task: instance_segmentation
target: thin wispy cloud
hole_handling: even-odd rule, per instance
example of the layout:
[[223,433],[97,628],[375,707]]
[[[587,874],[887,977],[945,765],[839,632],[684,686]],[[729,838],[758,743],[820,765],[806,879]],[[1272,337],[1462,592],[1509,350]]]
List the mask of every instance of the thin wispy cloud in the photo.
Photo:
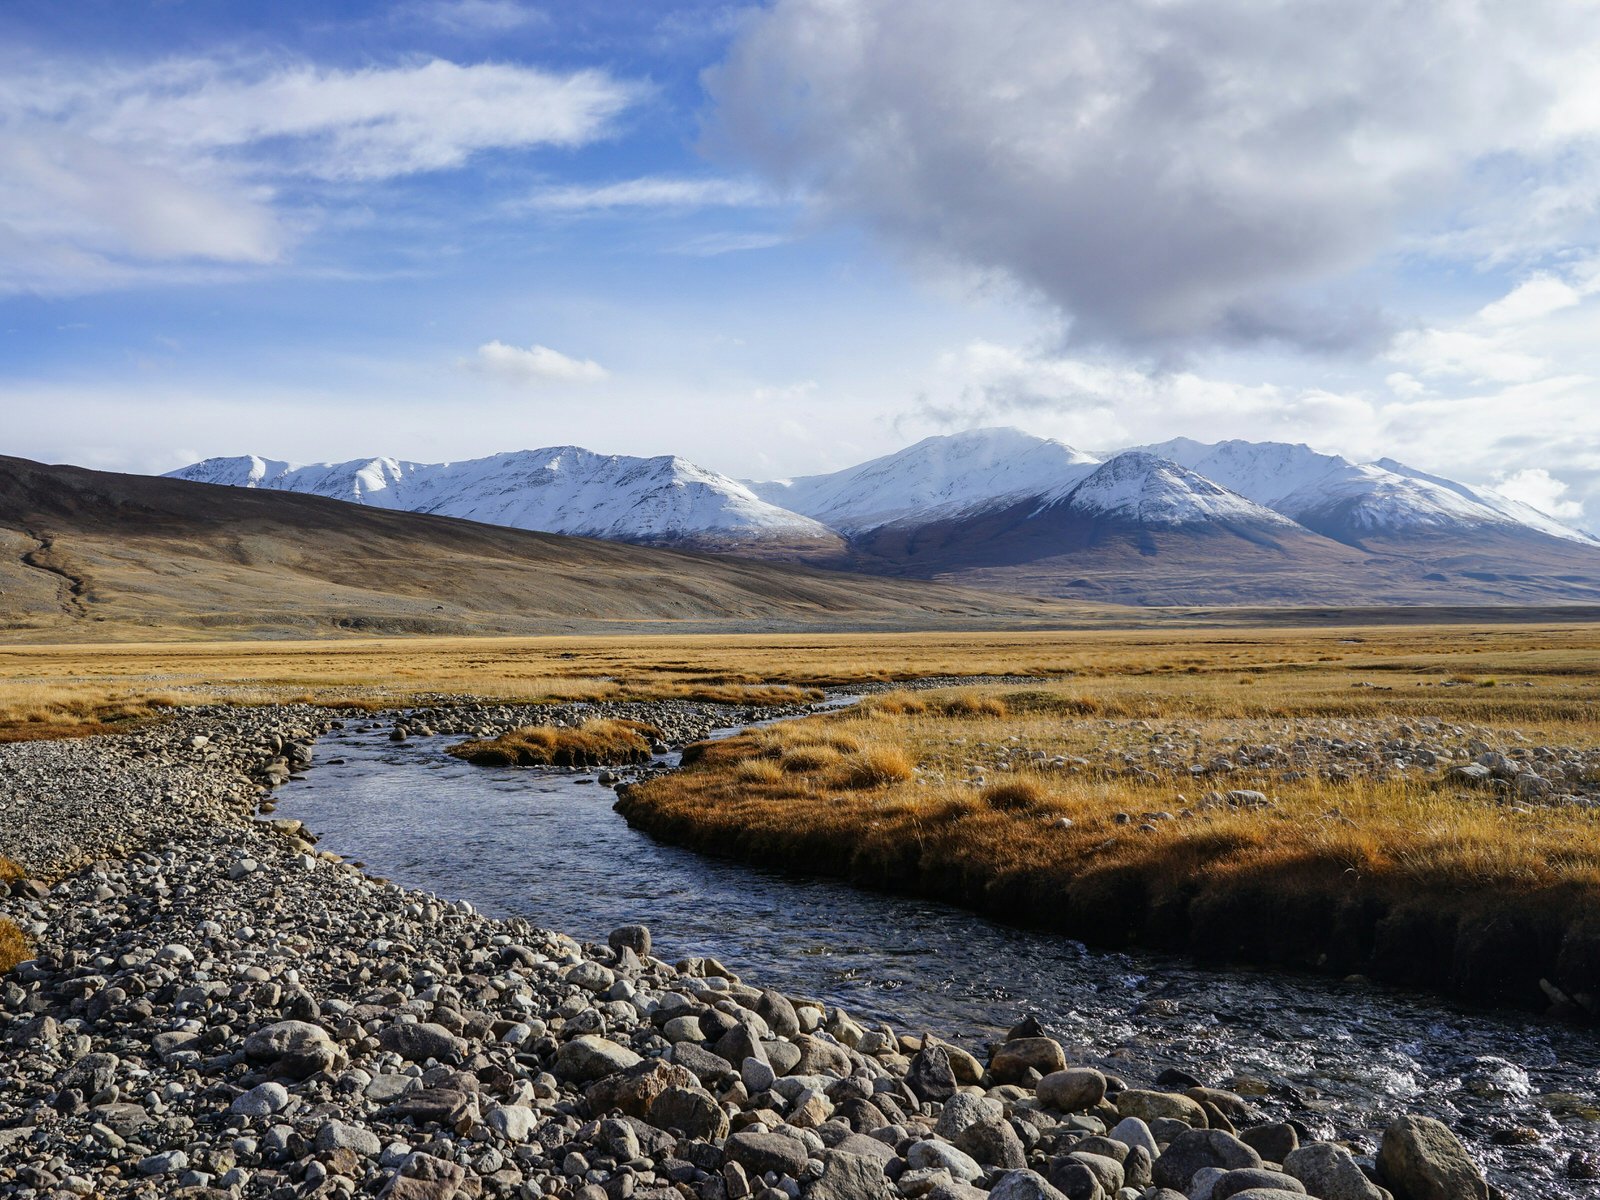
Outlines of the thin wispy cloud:
[[755,207],[778,203],[769,189],[745,180],[714,178],[702,179],[666,176],[648,176],[604,184],[551,186],[537,190],[525,201],[528,208],[561,213],[605,212],[632,209],[656,209],[679,210],[719,207]]
[[558,72],[504,64],[459,64],[440,59],[389,67],[334,69],[303,62],[238,62],[204,58],[166,60],[142,68],[104,71],[69,63],[47,63],[9,74],[0,87],[0,157],[8,164],[0,186],[0,288],[49,291],[114,286],[144,265],[189,262],[266,265],[282,260],[305,213],[290,214],[283,193],[297,179],[366,186],[416,174],[459,169],[480,154],[588,144],[606,134],[613,119],[641,95],[637,87],[598,70]]
[[770,249],[783,245],[792,240],[790,236],[781,233],[745,232],[713,232],[694,237],[666,247],[666,253],[689,257],[705,258]]
[[502,33],[535,25],[547,24],[551,18],[543,9],[511,0],[426,0],[403,7],[404,14],[456,34]]

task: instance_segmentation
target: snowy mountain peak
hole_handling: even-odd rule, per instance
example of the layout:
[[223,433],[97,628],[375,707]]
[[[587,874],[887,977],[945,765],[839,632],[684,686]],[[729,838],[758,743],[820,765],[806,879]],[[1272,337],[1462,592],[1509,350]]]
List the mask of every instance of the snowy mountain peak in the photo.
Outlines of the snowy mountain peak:
[[202,482],[302,492],[379,507],[449,516],[524,529],[634,541],[675,541],[708,538],[837,543],[837,535],[818,522],[764,502],[742,484],[673,455],[644,458],[599,454],[581,447],[565,446],[508,452],[474,460],[433,464],[378,458],[299,466],[252,456],[210,460],[170,473],[174,477]]
[[1129,451],[1111,458],[1078,483],[1046,499],[1041,508],[1057,503],[1087,515],[1117,518],[1155,527],[1177,527],[1219,522],[1236,522],[1291,527],[1294,522],[1233,492],[1171,460],[1146,451]]
[[902,450],[835,473],[750,485],[759,497],[814,518],[840,530],[855,533],[893,524],[947,519],[975,509],[995,507],[1052,492],[1084,477],[1099,460],[1062,442],[1009,428],[991,428],[926,438]]

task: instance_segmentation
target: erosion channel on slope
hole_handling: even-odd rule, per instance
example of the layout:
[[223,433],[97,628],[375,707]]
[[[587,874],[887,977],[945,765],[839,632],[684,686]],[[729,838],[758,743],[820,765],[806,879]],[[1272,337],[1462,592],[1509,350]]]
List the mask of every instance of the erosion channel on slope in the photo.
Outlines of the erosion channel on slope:
[[1069,939],[1011,928],[941,904],[867,892],[839,882],[716,859],[664,844],[627,827],[594,772],[473,766],[446,755],[452,736],[391,740],[388,723],[353,721],[321,740],[315,769],[276,792],[279,811],[318,832],[322,848],[362,862],[374,874],[590,939],[633,921],[651,926],[663,957],[709,955],[772,986],[837,1002],[857,1017],[958,1038],[975,1050],[1030,1011],[1081,1061],[1147,1085],[1169,1069],[1250,1094],[1273,1117],[1300,1120],[1315,1137],[1342,1137],[1371,1153],[1386,1121],[1402,1109],[1437,1116],[1453,1125],[1507,1196],[1591,1196],[1593,1184],[1565,1178],[1569,1156],[1600,1151],[1600,1046],[1591,1030],[1554,1024],[1533,1015],[1466,1010],[1406,992],[1312,977],[1208,970],[1171,958],[1091,951]]

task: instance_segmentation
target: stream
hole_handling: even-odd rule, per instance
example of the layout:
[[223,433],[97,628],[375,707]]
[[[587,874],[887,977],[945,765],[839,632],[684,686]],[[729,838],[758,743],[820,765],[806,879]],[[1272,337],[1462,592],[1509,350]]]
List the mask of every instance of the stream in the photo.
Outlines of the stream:
[[[280,814],[301,819],[320,836],[320,847],[360,862],[373,874],[597,942],[623,923],[648,924],[662,958],[712,955],[750,981],[839,1004],[856,1017],[949,1036],[976,1050],[1031,1011],[1065,1044],[1069,1057],[1147,1085],[1168,1068],[1252,1094],[1273,1118],[1293,1117],[1318,1137],[1347,1137],[1358,1152],[1373,1152],[1386,1120],[1403,1109],[1436,1116],[1452,1125],[1508,1196],[1561,1200],[1600,1196],[1600,1184],[1567,1178],[1572,1153],[1600,1155],[1600,1040],[1595,1031],[1549,1023],[1534,1015],[1459,1009],[1433,997],[1316,977],[1204,969],[1174,958],[1093,951],[1064,937],[1008,927],[943,904],[864,891],[836,881],[707,857],[636,833],[612,809],[615,795],[586,772],[472,766],[443,753],[454,737],[389,740],[389,725],[352,725],[321,740],[315,769],[277,791]],[[1505,1145],[1517,1128],[1538,1133],[1531,1145]]]

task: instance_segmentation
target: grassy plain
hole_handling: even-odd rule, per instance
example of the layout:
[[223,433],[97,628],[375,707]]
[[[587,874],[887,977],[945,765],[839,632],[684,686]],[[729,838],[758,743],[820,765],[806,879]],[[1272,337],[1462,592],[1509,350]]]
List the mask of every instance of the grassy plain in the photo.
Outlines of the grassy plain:
[[[1211,626],[1160,629],[839,634],[642,635],[625,637],[433,638],[0,646],[0,723],[15,735],[33,725],[59,737],[76,727],[140,719],[169,704],[224,702],[248,704],[300,699],[321,703],[382,706],[445,693],[524,701],[674,696],[760,703],[814,695],[817,687],[902,681],[928,676],[1014,675],[1077,680],[1095,703],[1217,711],[1374,712],[1416,708],[1476,712],[1507,721],[1555,720],[1600,697],[1600,624],[1540,624],[1237,629]],[[1493,685],[1540,681],[1535,689],[1486,686],[1475,692],[1415,690],[1454,675]]]
[[[818,697],[820,687],[893,684],[931,676],[1008,677],[948,692],[876,695],[858,711],[813,718],[709,748],[688,771],[633,793],[629,817],[671,839],[752,858],[802,861],[869,883],[917,890],[1105,941],[1181,946],[1229,956],[1386,973],[1482,993],[1486,971],[1525,1000],[1539,977],[1580,979],[1600,995],[1600,824],[1589,808],[1515,804],[1441,780],[1469,744],[1600,748],[1600,624],[1542,624],[1360,626],[909,633],[413,639],[0,647],[0,739],[94,732],[158,717],[171,704],[299,701],[378,708],[455,694],[514,701],[680,697],[757,703]],[[1450,750],[1435,768],[1292,771],[1281,763],[1200,779],[1150,760],[1153,746],[1185,766],[1244,748],[1317,737],[1376,742],[1406,735]],[[1208,790],[1261,789],[1273,802],[1262,810],[1204,803]]]

